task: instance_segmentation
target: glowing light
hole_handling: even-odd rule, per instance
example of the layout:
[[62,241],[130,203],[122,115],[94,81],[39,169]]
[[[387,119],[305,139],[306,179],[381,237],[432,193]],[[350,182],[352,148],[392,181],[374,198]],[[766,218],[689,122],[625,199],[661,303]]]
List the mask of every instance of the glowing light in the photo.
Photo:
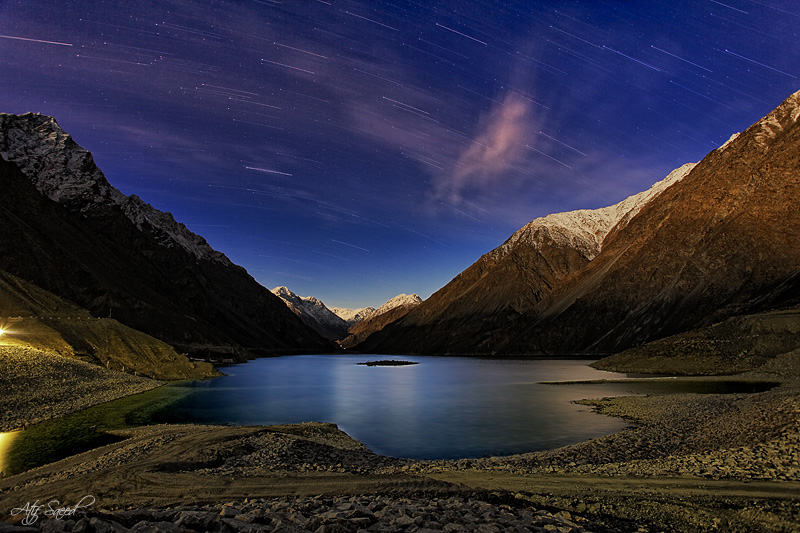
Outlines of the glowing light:
[[0,433],[0,476],[5,473],[9,466],[9,459],[11,447],[14,441],[18,438],[21,433],[20,431],[13,431],[11,432]]

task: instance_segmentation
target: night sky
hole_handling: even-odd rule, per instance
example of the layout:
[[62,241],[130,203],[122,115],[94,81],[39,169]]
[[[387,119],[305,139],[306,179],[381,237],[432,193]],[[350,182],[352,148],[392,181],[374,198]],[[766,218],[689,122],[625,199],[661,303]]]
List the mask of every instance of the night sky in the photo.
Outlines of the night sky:
[[314,295],[330,306],[377,306],[398,293],[416,293],[425,298],[533,218],[554,212],[607,206],[645,189],[683,163],[696,161],[763,116],[800,87],[800,3],[796,0],[599,1],[567,2],[257,0],[236,2],[0,0],[0,112],[38,112],[53,116],[94,158],[114,186],[169,212],[269,288],[284,284],[300,295]]

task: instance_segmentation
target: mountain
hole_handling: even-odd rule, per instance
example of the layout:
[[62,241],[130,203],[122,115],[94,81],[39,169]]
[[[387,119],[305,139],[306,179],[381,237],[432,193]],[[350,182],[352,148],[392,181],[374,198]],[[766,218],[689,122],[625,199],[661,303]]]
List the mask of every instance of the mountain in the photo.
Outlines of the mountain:
[[324,303],[314,297],[300,297],[284,286],[273,288],[272,293],[281,298],[291,310],[307,324],[325,338],[333,340],[338,339],[346,334],[348,326],[345,320],[326,307]]
[[368,338],[358,349],[388,353],[470,353],[495,354],[552,353],[612,353],[739,315],[795,305],[800,301],[800,131],[800,91],[761,120],[694,165],[681,167],[651,190],[604,210],[570,212],[536,220],[513,235],[504,245],[486,255],[401,320]]
[[402,317],[423,300],[416,294],[409,295],[403,294],[396,296],[385,303],[377,309],[370,307],[354,310],[342,308],[329,309],[323,302],[312,296],[303,297],[299,296],[283,285],[272,289],[272,293],[280,297],[293,312],[312,328],[326,338],[332,340],[343,339],[337,343],[344,348],[350,348],[374,332],[378,331],[388,324],[397,320]]
[[418,295],[414,294],[411,295],[401,294],[389,300],[371,313],[367,315],[361,320],[351,325],[348,331],[349,335],[341,340],[339,343],[342,348],[348,349],[352,348],[372,334],[380,330],[403,317],[420,304],[422,300]]
[[89,312],[7,272],[0,271],[0,324],[6,332],[3,344],[19,344],[53,352],[66,357],[83,360],[112,369],[159,379],[192,379],[210,377],[220,374],[210,364],[190,361],[186,356],[176,353],[172,347],[161,341],[124,325],[113,319],[92,317]]
[[408,294],[401,294],[392,298],[383,304],[371,314],[365,317],[367,319],[385,314],[399,308],[403,308],[414,307],[421,303],[422,299],[416,294],[406,295]]
[[322,338],[286,308],[285,304],[238,266],[168,214],[155,209],[134,196],[127,197],[109,184],[89,153],[81,147],[49,117],[30,113],[22,115],[0,114],[0,187],[0,268],[86,309],[94,316],[112,318],[174,346],[178,351],[201,355],[219,352],[240,360],[257,355],[330,351],[334,345]]
[[194,234],[183,225],[175,221],[171,214],[162,212],[145,203],[135,195],[127,196],[109,184],[102,172],[95,164],[90,153],[76,144],[72,137],[61,129],[53,118],[37,114],[28,113],[23,115],[0,114],[0,155],[4,160],[16,163],[40,193],[73,211],[88,214],[101,210],[119,208],[139,230],[153,235],[159,243],[168,248],[180,247],[199,259],[207,259],[228,266],[233,265],[225,255],[212,249],[203,238]]
[[378,336],[359,346],[358,350],[400,353],[492,353],[512,330],[511,326],[521,314],[533,310],[564,279],[588,265],[599,254],[604,239],[616,225],[624,226],[650,201],[669,187],[682,179],[694,168],[694,164],[685,164],[645,191],[606,208],[558,213],[535,219],[508,238],[502,245],[483,256],[404,318],[401,323],[387,331],[388,341]]
[[373,307],[368,307],[357,309],[353,309],[334,307],[330,310],[344,320],[347,324],[348,328],[357,322],[371,315],[376,309]]

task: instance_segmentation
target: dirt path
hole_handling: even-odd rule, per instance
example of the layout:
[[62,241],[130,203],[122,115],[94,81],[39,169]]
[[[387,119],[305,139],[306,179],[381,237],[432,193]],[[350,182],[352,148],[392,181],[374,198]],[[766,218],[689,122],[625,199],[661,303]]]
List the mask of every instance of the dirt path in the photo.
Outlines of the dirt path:
[[62,502],[77,501],[87,494],[95,497],[98,505],[107,508],[181,505],[288,495],[355,494],[383,491],[412,491],[446,488],[450,484],[418,475],[402,474],[359,475],[345,472],[315,471],[308,472],[264,469],[257,475],[237,476],[208,472],[209,467],[217,466],[219,459],[207,460],[208,451],[232,442],[242,450],[241,440],[264,433],[263,427],[156,426],[127,431],[128,439],[96,449],[14,476],[0,480],[0,512],[4,513],[27,502],[58,500]]
[[608,524],[629,522],[661,530],[689,532],[716,530],[727,531],[800,531],[800,507],[798,503],[800,482],[707,480],[688,477],[681,478],[663,477],[646,478],[575,475],[525,475],[475,471],[432,474],[431,478],[473,488],[508,491],[538,507],[564,510],[574,513],[593,516]]

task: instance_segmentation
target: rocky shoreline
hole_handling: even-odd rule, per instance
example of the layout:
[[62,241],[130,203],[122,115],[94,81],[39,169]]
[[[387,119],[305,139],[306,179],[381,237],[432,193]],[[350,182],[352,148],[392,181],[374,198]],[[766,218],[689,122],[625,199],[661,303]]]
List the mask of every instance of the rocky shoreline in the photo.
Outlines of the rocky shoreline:
[[[286,531],[338,532],[403,531],[565,532],[608,531],[632,532],[661,531],[800,531],[800,360],[799,350],[779,357],[743,378],[782,382],[779,388],[752,394],[677,394],[585,400],[603,414],[629,419],[632,426],[618,433],[555,450],[502,457],[448,461],[419,461],[378,456],[331,424],[314,423],[268,427],[150,426],[115,432],[126,439],[10,478],[0,479],[0,531]],[[39,500],[77,501],[90,493],[98,503],[59,519],[44,516],[30,526],[21,525],[21,515],[10,516],[9,510]]]

